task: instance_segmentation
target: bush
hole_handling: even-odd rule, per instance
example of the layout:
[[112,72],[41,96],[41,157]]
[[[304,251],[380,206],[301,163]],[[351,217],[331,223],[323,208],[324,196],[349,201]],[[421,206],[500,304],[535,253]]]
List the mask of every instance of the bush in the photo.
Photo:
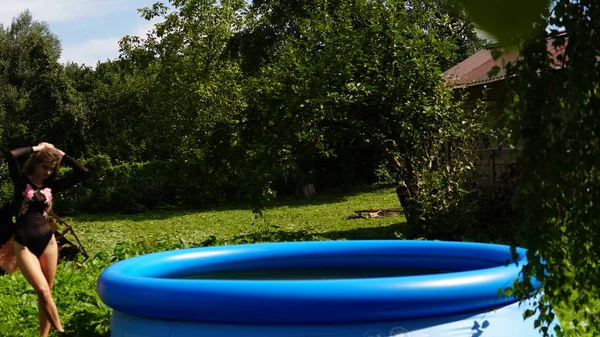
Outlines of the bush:
[[420,193],[413,201],[414,213],[418,212],[418,220],[408,224],[414,236],[421,236],[429,239],[489,242],[509,244],[515,244],[519,241],[520,233],[519,225],[523,220],[522,210],[513,204],[513,199],[517,188],[519,173],[518,164],[514,165],[500,175],[497,180],[496,186],[491,186],[485,183],[481,183],[483,174],[464,163],[462,170],[457,170],[452,174],[446,175],[441,172],[427,171],[420,175],[419,185]]
[[[57,212],[86,212],[109,211],[121,211],[134,207],[155,207],[173,203],[177,192],[175,181],[178,181],[176,166],[173,162],[159,161],[136,163],[125,163],[113,164],[108,156],[103,154],[99,154],[87,159],[83,159],[82,163],[90,170],[90,177],[80,186],[69,190],[57,198],[56,208]],[[65,173],[70,169],[64,168]]]
[[[203,202],[218,201],[239,198],[240,183],[234,174],[216,170],[210,171],[199,161],[188,160],[183,162],[160,160],[141,162],[130,162],[114,163],[108,155],[98,154],[80,161],[91,171],[88,180],[56,197],[55,211],[60,212],[91,212],[141,210],[164,206],[195,206]],[[60,174],[68,174],[71,169],[63,167]]]

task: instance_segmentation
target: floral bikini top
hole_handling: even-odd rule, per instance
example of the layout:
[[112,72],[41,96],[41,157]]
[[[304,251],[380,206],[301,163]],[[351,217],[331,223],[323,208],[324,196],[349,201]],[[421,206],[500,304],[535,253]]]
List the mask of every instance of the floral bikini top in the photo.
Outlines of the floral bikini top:
[[48,187],[36,189],[31,184],[27,183],[25,189],[22,194],[23,195],[23,199],[20,210],[19,215],[23,215],[27,213],[32,205],[35,205],[35,209],[40,209],[44,217],[47,217],[47,212],[51,209],[53,197],[51,188]]
[[[11,179],[14,185],[13,204],[13,209],[19,219],[21,218],[33,216],[34,218],[43,217],[47,218],[50,210],[53,204],[53,194],[60,193],[70,188],[79,182],[85,180],[88,175],[88,170],[83,165],[67,154],[63,155],[61,164],[66,164],[72,167],[73,172],[57,179],[53,180],[45,181],[44,185],[40,188],[33,184],[21,168],[18,159],[33,154],[33,147],[29,146],[11,150],[7,160]],[[32,220],[37,223],[37,219],[22,219],[28,223]]]

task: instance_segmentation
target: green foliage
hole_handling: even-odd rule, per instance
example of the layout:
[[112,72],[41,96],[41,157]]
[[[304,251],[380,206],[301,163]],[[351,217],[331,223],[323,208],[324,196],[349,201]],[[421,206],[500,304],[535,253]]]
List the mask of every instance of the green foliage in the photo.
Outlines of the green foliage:
[[[160,158],[175,157],[185,159],[198,151],[219,154],[229,149],[231,144],[229,140],[234,136],[231,131],[232,125],[238,119],[237,112],[245,105],[241,90],[241,79],[236,62],[227,59],[224,54],[227,41],[244,23],[241,12],[246,4],[242,1],[173,1],[172,6],[175,10],[169,13],[161,10],[160,4],[142,11],[146,19],[162,18],[163,20],[146,39],[128,36],[121,40],[122,58],[132,65],[140,65],[132,69],[152,78],[145,100],[152,118],[146,118],[143,122],[146,128],[145,139],[153,141],[147,145],[153,147],[152,151]],[[159,59],[148,59],[146,55],[160,55]],[[164,144],[169,144],[169,148],[165,148]]]
[[63,68],[58,62],[60,54],[60,41],[49,29],[47,24],[33,20],[30,12],[26,11],[13,20],[12,26],[5,28],[0,26],[0,117],[2,121],[2,133],[0,139],[0,145],[4,148],[20,146],[24,144],[31,144],[40,139],[51,142],[72,153],[79,153],[86,119],[86,110],[80,110],[81,106],[78,95],[72,91]]
[[[449,14],[456,11],[449,3],[398,1],[349,1],[337,3],[312,3],[300,4],[274,1],[256,2],[251,9],[250,31],[238,35],[232,48],[239,53],[248,77],[248,105],[244,115],[242,139],[269,163],[276,163],[271,169],[272,175],[283,174],[294,176],[296,170],[306,173],[317,170],[316,165],[322,158],[335,157],[348,148],[355,151],[361,147],[376,153],[371,168],[372,172],[385,160],[389,171],[406,181],[413,197],[418,195],[419,174],[425,170],[441,170],[445,156],[442,151],[443,145],[451,139],[466,137],[466,132],[478,132],[463,126],[468,122],[459,104],[455,104],[450,90],[441,82],[441,73],[471,41],[468,34],[461,35],[460,31],[473,32],[469,23]],[[255,59],[253,53],[262,46],[259,53],[270,56],[262,60]],[[461,26],[461,30],[444,29],[449,25]]]
[[[186,202],[193,204],[209,201],[250,200],[259,208],[279,192],[291,193],[299,184],[314,183],[319,187],[375,182],[378,177],[397,177],[400,171],[420,170],[422,154],[443,141],[439,130],[453,129],[455,110],[448,105],[448,88],[441,88],[440,72],[473,52],[479,44],[470,22],[457,6],[447,1],[377,1],[351,0],[338,3],[270,1],[209,0],[175,1],[168,7],[160,2],[139,11],[145,19],[159,21],[145,37],[126,36],[120,41],[121,59],[97,64],[95,69],[76,64],[58,65],[59,42],[44,23],[37,22],[26,12],[0,34],[0,116],[2,120],[2,146],[7,149],[49,140],[76,158],[86,158],[93,170],[91,179],[56,205],[63,210],[87,211],[116,210],[131,204],[149,207]],[[387,162],[388,174],[374,173],[382,168]]]
[[122,63],[116,61],[98,64],[94,72],[90,73],[89,68],[70,65],[67,69],[69,79],[82,97],[89,112],[85,121],[84,154],[88,155],[103,154],[109,154],[112,160],[133,162],[153,160],[162,156],[165,151],[157,153],[156,145],[161,143],[157,138],[161,130],[153,129],[149,124],[155,116],[151,114],[147,100],[150,83],[147,73],[141,71],[129,72]]
[[496,199],[486,185],[478,182],[482,181],[483,175],[476,163],[481,160],[479,150],[483,147],[482,140],[492,135],[493,131],[488,122],[489,114],[487,103],[482,99],[478,99],[472,107],[464,106],[461,100],[454,106],[446,103],[452,113],[443,116],[448,121],[443,131],[434,138],[435,143],[426,150],[422,159],[424,164],[419,165],[414,176],[418,186],[409,191],[410,199],[406,208],[408,224],[412,231],[429,239],[493,241],[504,240],[510,235],[509,227],[499,233],[494,231],[500,226],[506,226],[504,218],[502,224],[490,224],[491,213],[504,206],[489,199]]
[[[256,149],[240,142],[238,124],[244,119],[243,110],[246,104],[243,78],[239,68],[239,61],[227,57],[229,52],[226,47],[231,37],[245,26],[244,8],[247,4],[243,1],[175,1],[170,5],[176,10],[167,13],[161,3],[142,10],[143,16],[148,19],[160,17],[164,19],[146,39],[128,36],[121,41],[122,59],[139,71],[149,75],[153,78],[146,98],[152,118],[144,119],[145,131],[144,136],[156,157],[174,159],[181,171],[182,199],[194,201],[244,199],[261,200],[271,195],[269,187],[270,177],[265,176],[271,164],[268,159],[256,155]],[[155,60],[154,55],[161,55]]]
[[[600,148],[597,135],[600,128],[598,109],[600,105],[600,40],[597,34],[600,11],[596,1],[574,1],[556,1],[553,15],[548,21],[536,24],[533,38],[523,41],[520,47],[521,59],[509,68],[509,74],[514,75],[509,82],[512,92],[511,103],[507,112],[507,129],[512,137],[512,143],[522,145],[522,175],[515,204],[526,216],[522,226],[523,240],[518,243],[529,248],[532,253],[529,264],[524,269],[525,281],[517,284],[516,288],[522,297],[533,291],[527,280],[533,276],[543,283],[547,301],[540,302],[536,313],[542,329],[551,317],[550,311],[563,305],[576,313],[584,327],[575,321],[563,326],[576,328],[579,333],[587,332],[596,335],[600,332],[597,307],[599,276],[597,265],[600,255],[597,231],[599,224],[600,182],[598,173]],[[547,51],[548,44],[560,50],[554,58]],[[563,31],[553,30],[548,34],[547,25],[562,27]]]
[[[63,194],[57,196],[56,207],[57,212],[117,210],[122,211],[138,207],[156,207],[164,205],[167,201],[171,202],[176,199],[176,192],[183,186],[177,186],[178,178],[178,172],[174,163],[158,161],[138,163],[113,163],[107,155],[97,155],[80,161],[90,170],[90,177],[78,187],[69,190]],[[69,169],[65,168],[63,174],[67,174]]]
[[5,205],[12,201],[13,195],[13,186],[12,182],[9,177],[8,165],[4,160],[0,164],[0,205]]

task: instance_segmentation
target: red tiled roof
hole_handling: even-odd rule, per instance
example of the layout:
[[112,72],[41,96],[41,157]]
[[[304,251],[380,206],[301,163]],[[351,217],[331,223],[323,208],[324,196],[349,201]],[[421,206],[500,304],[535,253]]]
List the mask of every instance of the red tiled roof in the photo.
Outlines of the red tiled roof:
[[[507,63],[516,60],[518,53],[516,52],[507,53],[500,58],[496,60],[493,59],[491,51],[488,49],[483,49],[448,70],[444,74],[444,79],[449,82],[453,86],[469,86],[497,81],[503,79],[505,75],[505,71],[503,65],[503,61]],[[494,66],[498,66],[501,70],[493,77],[489,78],[487,73],[492,70]]]
[[[453,87],[466,87],[488,83],[498,81],[504,79],[506,74],[504,64],[514,62],[519,56],[518,51],[513,51],[505,53],[499,59],[494,60],[490,49],[483,49],[446,71],[443,75],[444,79]],[[564,52],[564,46],[555,49],[552,40],[548,40],[547,49],[553,59],[556,60],[556,57]],[[494,66],[498,66],[500,70],[497,74],[492,77],[488,77],[488,73],[492,70]]]

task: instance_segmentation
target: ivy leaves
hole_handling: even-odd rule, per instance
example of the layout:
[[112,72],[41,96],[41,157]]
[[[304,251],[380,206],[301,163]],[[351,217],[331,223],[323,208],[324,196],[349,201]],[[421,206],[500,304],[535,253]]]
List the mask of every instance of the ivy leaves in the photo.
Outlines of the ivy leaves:
[[[510,90],[513,97],[506,111],[507,129],[511,134],[513,143],[522,145],[521,163],[523,169],[515,204],[526,213],[526,217],[521,229],[526,247],[537,254],[523,270],[525,278],[536,278],[544,284],[545,301],[540,301],[535,315],[539,315],[537,325],[543,333],[552,318],[554,308],[564,306],[574,313],[573,317],[564,318],[564,327],[581,328],[579,321],[585,322],[588,332],[598,332],[599,322],[594,304],[598,301],[598,287],[600,276],[596,261],[600,260],[600,240],[597,234],[600,223],[600,210],[597,206],[600,201],[600,148],[597,135],[600,125],[598,90],[600,86],[600,40],[596,33],[600,19],[600,10],[594,1],[575,2],[565,0],[555,2],[553,16],[548,18],[547,24],[552,27],[563,27],[565,31],[549,30],[541,25],[532,28],[529,39],[523,40],[519,51],[522,58],[508,68]],[[517,294],[528,297],[532,289],[526,281],[516,286]],[[583,331],[572,331],[579,336]]]

